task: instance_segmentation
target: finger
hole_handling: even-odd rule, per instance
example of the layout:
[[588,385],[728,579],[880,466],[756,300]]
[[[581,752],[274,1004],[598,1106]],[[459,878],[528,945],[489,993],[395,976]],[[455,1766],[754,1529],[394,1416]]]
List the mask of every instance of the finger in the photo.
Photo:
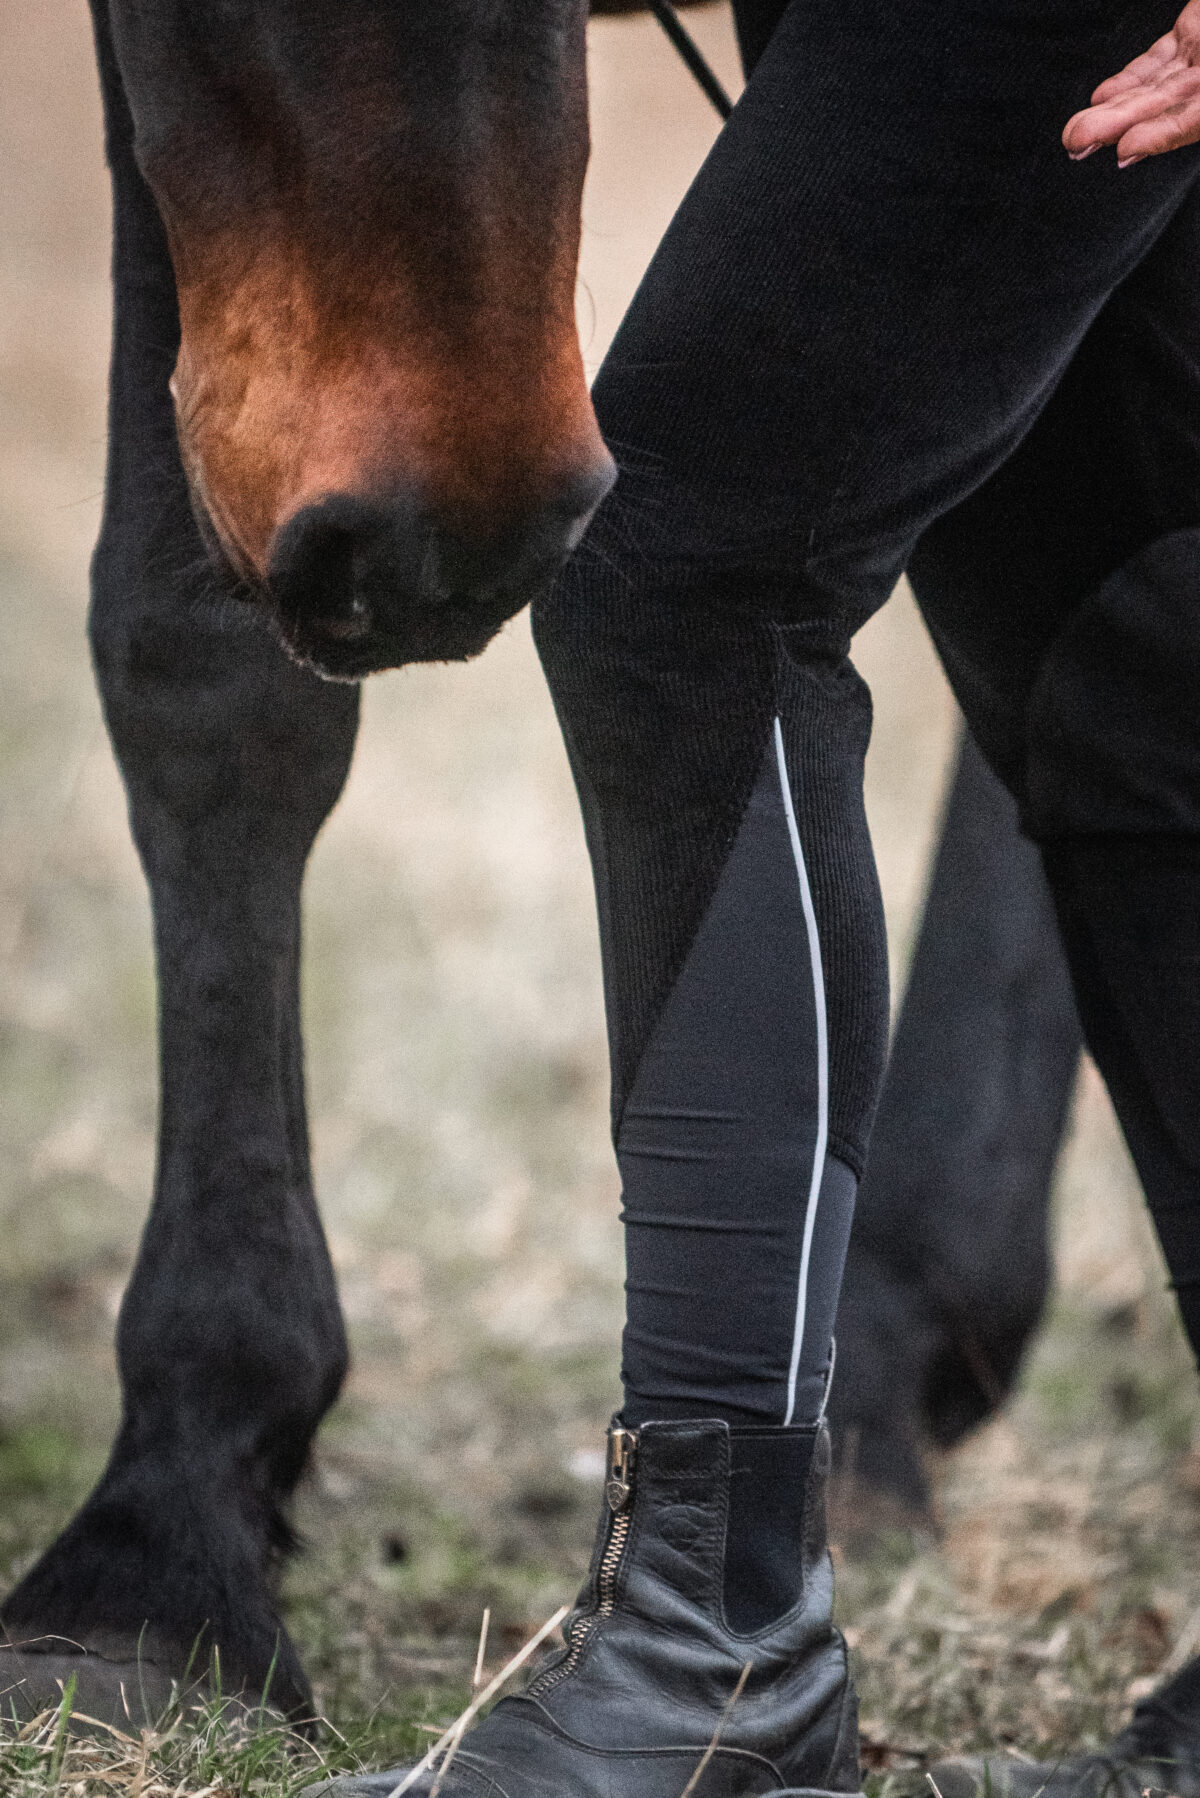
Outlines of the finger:
[[1159,117],[1168,117],[1178,106],[1187,105],[1200,91],[1200,69],[1184,69],[1159,86],[1139,88],[1104,104],[1087,108],[1069,121],[1063,132],[1063,144],[1073,156],[1097,146],[1115,144],[1133,127]]
[[1092,105],[1101,103],[1113,96],[1145,83],[1152,83],[1161,79],[1177,59],[1184,66],[1176,36],[1173,31],[1166,34],[1147,50],[1117,73],[1100,83],[1091,96]]
[[1140,89],[1124,99],[1088,109],[1070,119],[1062,134],[1062,141],[1069,154],[1077,160],[1102,147],[1114,145],[1134,126],[1156,116],[1162,110],[1161,102],[1154,97],[1151,90]]
[[1134,126],[1121,137],[1117,145],[1118,160],[1123,164],[1146,157],[1159,155],[1200,142],[1200,86],[1196,93],[1189,101],[1172,108],[1168,112]]

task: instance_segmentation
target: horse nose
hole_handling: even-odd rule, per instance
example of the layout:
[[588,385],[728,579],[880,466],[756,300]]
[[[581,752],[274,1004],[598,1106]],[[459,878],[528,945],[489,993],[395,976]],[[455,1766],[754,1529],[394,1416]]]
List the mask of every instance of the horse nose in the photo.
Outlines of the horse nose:
[[405,495],[371,497],[342,493],[327,495],[303,507],[274,535],[265,583],[284,636],[292,651],[324,673],[347,679],[411,661],[461,659],[481,650],[504,622],[551,580],[581,539],[593,515],[615,480],[615,466],[607,459],[566,483],[552,499],[494,531],[457,525]]

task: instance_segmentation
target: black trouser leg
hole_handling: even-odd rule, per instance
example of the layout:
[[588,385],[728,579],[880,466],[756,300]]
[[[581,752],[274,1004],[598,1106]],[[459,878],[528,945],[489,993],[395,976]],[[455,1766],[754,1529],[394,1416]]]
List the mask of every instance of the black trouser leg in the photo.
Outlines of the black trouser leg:
[[[594,388],[601,423],[622,464],[622,477],[537,633],[579,778],[600,894],[619,1157],[626,1185],[631,1284],[626,1360],[631,1407],[702,1404],[744,1417],[762,1362],[778,1368],[786,1281],[764,1264],[764,1243],[779,1235],[771,1162],[789,1166],[794,1216],[803,1215],[805,1149],[821,1132],[811,1089],[778,1106],[769,1079],[748,1077],[758,1046],[736,1000],[771,1033],[805,1011],[798,932],[786,965],[792,1003],[750,998],[758,971],[740,953],[747,937],[767,941],[757,906],[786,903],[767,862],[772,824],[761,784],[780,671],[766,647],[787,636],[797,664],[837,667],[846,640],[886,596],[912,550],[1015,454],[1071,365],[1095,318],[1168,230],[1196,181],[1197,157],[1145,165],[1137,192],[1101,158],[1074,168],[1057,144],[1061,124],[1107,65],[1136,50],[1159,21],[1083,0],[1057,15],[1044,56],[1031,57],[1025,0],[1003,0],[946,35],[943,12],[923,0],[900,15],[873,0],[805,0],[788,8],[761,53],[743,99],[667,233]],[[830,1020],[830,1106],[850,1106],[843,1144],[862,1146],[880,1037],[866,873],[851,823],[858,793],[845,772],[792,793],[815,809],[811,883],[831,895],[826,915],[845,919],[825,981]],[[969,585],[960,602],[1009,650],[1021,637],[1004,597],[985,614]],[[1042,596],[1047,620],[1071,600],[1051,583]],[[722,1016],[709,997],[723,979],[734,997]],[[745,1136],[767,1172],[746,1172]],[[862,1069],[837,1070],[837,1054],[862,1055]],[[843,742],[830,722],[810,742]],[[799,1053],[779,1031],[784,1066]]]
[[[621,480],[539,628],[539,641],[580,778],[600,890],[619,1155],[639,1192],[654,1173],[655,1202],[631,1208],[632,1340],[677,1345],[675,1375],[660,1367],[654,1399],[715,1397],[711,1369],[689,1394],[675,1304],[680,1292],[706,1290],[715,1363],[727,1355],[735,1318],[765,1341],[783,1315],[774,1285],[749,1281],[767,1300],[753,1313],[737,1299],[740,1272],[727,1223],[742,1192],[770,1232],[767,1190],[735,1176],[699,1279],[641,1233],[666,1226],[665,1187],[678,1182],[677,1208],[692,1204],[709,1153],[686,1140],[685,1085],[695,1083],[694,1111],[715,1114],[718,1079],[681,1046],[696,1038],[711,977],[686,964],[703,949],[736,993],[752,983],[721,905],[748,921],[773,885],[765,872],[736,883],[766,852],[741,835],[764,763],[775,674],[765,650],[771,631],[786,634],[796,659],[836,656],[912,556],[925,590],[947,516],[972,552],[936,570],[972,568],[988,533],[963,527],[970,494],[1011,461],[1130,270],[1151,255],[1193,189],[1197,157],[1147,167],[1137,194],[1106,164],[1070,165],[1052,129],[1099,67],[1149,27],[1082,0],[1056,23],[1052,55],[1029,58],[1023,0],[1006,0],[949,45],[936,5],[899,18],[871,0],[848,9],[810,0],[789,7],[760,54],[743,99],[667,233],[594,387],[598,413],[622,464]],[[1041,602],[1040,640],[989,569],[944,584],[949,625],[938,641],[953,664],[960,614],[991,632],[980,659],[1037,657],[1076,595],[1058,568],[1084,535],[1078,592],[1107,567],[1120,514],[1112,507],[1098,530],[1088,494],[1077,510],[1090,531],[1017,528]],[[812,878],[846,901],[846,947],[826,984],[829,1009],[853,1013],[859,976],[870,990],[862,862],[848,853],[851,781],[840,778],[808,801],[828,805]],[[808,1120],[796,1130],[758,1077],[758,1141],[800,1166],[803,1141],[815,1139],[811,1092],[796,1099]],[[642,1129],[640,1081],[661,1006],[663,1031],[687,1015],[654,1082],[655,1132]],[[735,1084],[747,1064],[746,1033],[731,1013],[722,1046],[730,1114],[752,1116]],[[1047,513],[1074,506],[1078,475],[1043,482]],[[878,1037],[878,1020],[857,1015],[830,1055]],[[730,1412],[750,1409],[734,1371],[722,1396]],[[1001,760],[974,703],[970,719],[994,765]],[[1001,118],[984,155],[970,121]],[[946,264],[933,281],[922,245],[941,244]],[[854,1139],[871,1113],[868,1095],[848,1133]],[[707,1350],[692,1333],[693,1375]],[[578,674],[567,686],[566,645]]]
[[294,668],[263,628],[214,588],[187,503],[167,389],[177,338],[173,281],[157,215],[132,161],[127,117],[101,30],[116,217],[112,446],[104,527],[94,566],[92,644],[107,720],[127,787],[132,825],[152,892],[160,990],[161,1112],[158,1171],[152,1210],[117,1328],[124,1417],[109,1466],[93,1498],[4,1604],[3,1621],[14,1637],[56,1632],[112,1656],[137,1651],[181,1668],[196,1642],[219,1645],[226,1682],[260,1687],[278,1648],[271,1695],[285,1705],[306,1702],[306,1680],[273,1612],[266,1576],[289,1538],[281,1509],[303,1467],[309,1440],[344,1376],[346,1348],[333,1277],[312,1193],[305,1122],[298,1000],[301,881],[310,844],[345,780],[357,722],[357,689],[328,686]]
[[1193,1342],[1198,1320],[1187,1294],[1200,1265],[1193,1098],[1200,1075],[1194,984],[1195,846],[1200,834],[1200,742],[1194,696],[1200,683],[1200,303],[1200,200],[1191,196],[1146,261],[1108,301],[1052,401],[1018,452],[982,489],[926,533],[909,565],[915,589],[977,738],[1020,802],[1025,827],[1042,845],[1088,1043],[1105,1077],[1143,1180]]
[[1044,1303],[1050,1280],[1048,1232],[1051,1180],[1078,1063],[1080,1036],[1072,987],[1038,850],[1020,834],[1016,804],[964,732],[860,1192],[837,1322],[838,1370],[829,1413],[842,1480],[858,1478],[920,1512],[930,1502],[922,1452],[927,1438],[949,1447],[996,1408],[1007,1394]]
[[1162,536],[1109,577],[1061,632],[1045,660],[1029,706],[1028,811],[1039,834],[1090,1047],[1105,1077],[1146,1192],[1193,1350],[1200,1352],[1200,716],[1200,527]]
[[820,1408],[854,1186],[864,1151],[886,1033],[886,965],[882,919],[860,793],[870,711],[865,690],[836,644],[823,653],[801,634],[709,610],[701,595],[662,594],[650,604],[609,576],[600,543],[535,616],[537,639],[575,767],[596,872],[611,1030],[614,1135],[624,1182],[629,1297],[624,1370],[628,1418],[709,1415],[744,1422],[811,1423]]
[[887,1036],[886,944],[862,802],[862,772],[870,722],[869,701],[840,644],[712,607],[701,592],[633,591],[603,529],[535,618],[536,637],[575,768],[596,876],[612,1052],[614,1137],[623,1180],[628,1266],[624,1421],[636,1428],[658,1419],[720,1418],[733,1426],[725,1614],[737,1631],[755,1631],[788,1609],[799,1595],[804,1488],[828,1381],[830,1341],[851,1212]]
[[1200,1353],[1200,833],[1187,836],[1081,837],[1047,843],[1045,853],[1089,1043],[1106,1081],[1144,1187],[1193,1352]]
[[[1193,195],[1141,267],[1110,300],[1038,425],[1009,466],[925,537],[913,567],[914,583],[961,701],[992,761],[1021,800],[1025,827],[1040,841],[1089,1049],[1103,1073],[1146,1192],[1193,1350],[1200,1350],[1200,930],[1200,731],[1195,700],[1200,675],[1200,205]],[[1115,1763],[1134,1762],[1117,1780],[1131,1791],[1164,1774],[1194,1786],[1200,1723],[1200,1663],[1194,1660],[1140,1706],[1108,1756],[1051,1767],[1027,1764],[1012,1792],[1112,1791]],[[995,606],[1008,607],[1003,635]]]
[[[1088,1044],[1103,1074],[1143,1184],[1193,1352],[1200,1352],[1200,857],[1200,735],[1195,700],[1200,673],[1200,527],[1160,535],[1089,593],[1048,648],[1026,707],[1026,812],[1042,847]],[[1012,1776],[970,1761],[933,1768],[940,1789],[959,1795],[990,1787],[1020,1798],[1136,1794],[1155,1784],[1194,1793],[1200,1780],[1200,1660],[1194,1658],[1135,1708],[1131,1721],[1100,1755],[1074,1757],[1058,1765],[1014,1761]],[[1188,449],[1194,474],[1199,431],[1170,436],[1172,460]],[[1197,339],[1156,334],[1160,346],[1191,349]]]

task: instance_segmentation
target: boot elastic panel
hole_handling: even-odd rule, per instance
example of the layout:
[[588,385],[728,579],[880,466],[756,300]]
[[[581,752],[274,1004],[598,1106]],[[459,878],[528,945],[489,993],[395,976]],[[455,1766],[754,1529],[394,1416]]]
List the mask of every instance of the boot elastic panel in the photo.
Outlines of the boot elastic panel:
[[729,1507],[723,1576],[723,1600],[726,1619],[734,1634],[752,1635],[785,1614],[799,1601],[803,1589],[805,1497],[818,1433],[816,1428],[731,1427]]

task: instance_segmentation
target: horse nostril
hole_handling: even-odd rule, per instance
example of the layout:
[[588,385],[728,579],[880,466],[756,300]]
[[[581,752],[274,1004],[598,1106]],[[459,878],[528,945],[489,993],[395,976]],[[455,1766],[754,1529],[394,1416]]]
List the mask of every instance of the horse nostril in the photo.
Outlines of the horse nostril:
[[358,574],[363,550],[351,530],[321,521],[311,522],[304,540],[302,556],[293,569],[291,581],[285,584],[285,601],[295,616],[317,626],[323,635],[344,642],[365,636],[371,628],[371,615]]
[[404,582],[406,564],[411,562],[416,510],[394,503],[363,500],[350,495],[335,495],[299,510],[275,536],[268,571],[268,585],[287,632],[349,645],[369,637],[376,625],[376,613],[392,582]]
[[312,617],[318,614],[345,623],[351,619],[353,607],[354,532],[343,520],[329,515],[330,507],[312,507],[303,509],[289,523],[275,543],[268,573],[270,588],[283,608],[298,617]]
[[434,515],[424,544],[419,598],[431,607],[475,600],[491,601],[507,595],[520,604],[556,574],[582,538],[598,506],[610,490],[616,478],[616,468],[607,457],[597,467],[565,484],[552,499],[512,520],[498,532],[474,531]]
[[285,640],[294,654],[323,672],[354,679],[375,668],[411,660],[448,659],[478,653],[503,622],[552,579],[581,538],[595,510],[611,486],[616,472],[606,457],[537,508],[492,529],[475,529],[437,515],[402,493],[367,498],[338,492],[303,507],[275,533],[265,582]]

